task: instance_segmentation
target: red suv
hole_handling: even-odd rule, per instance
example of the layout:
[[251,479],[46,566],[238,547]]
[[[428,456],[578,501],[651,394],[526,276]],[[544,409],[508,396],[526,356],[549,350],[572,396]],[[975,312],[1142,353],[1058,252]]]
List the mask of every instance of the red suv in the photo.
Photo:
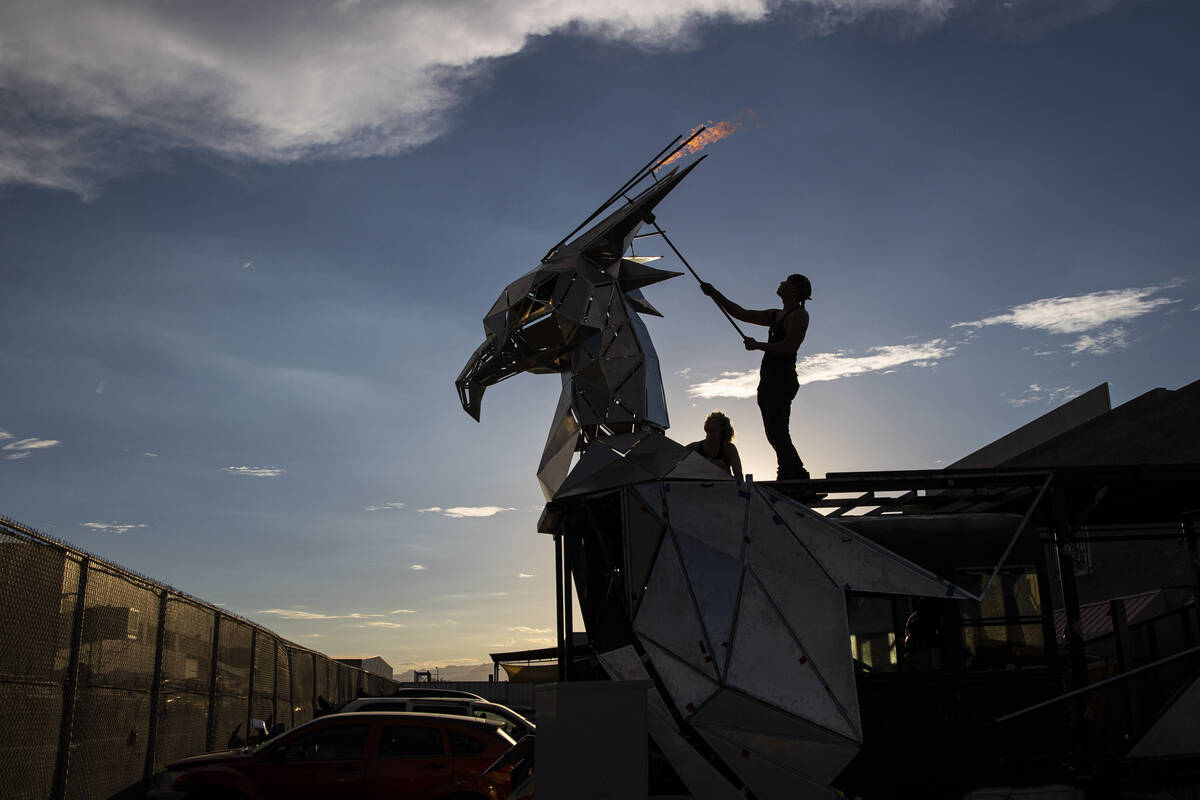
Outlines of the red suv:
[[204,754],[176,761],[156,776],[155,786],[146,796],[156,800],[320,800],[341,797],[368,800],[503,800],[511,790],[509,768],[483,772],[515,743],[496,723],[459,716],[390,712],[361,712],[331,715],[311,721],[286,734],[256,747]]

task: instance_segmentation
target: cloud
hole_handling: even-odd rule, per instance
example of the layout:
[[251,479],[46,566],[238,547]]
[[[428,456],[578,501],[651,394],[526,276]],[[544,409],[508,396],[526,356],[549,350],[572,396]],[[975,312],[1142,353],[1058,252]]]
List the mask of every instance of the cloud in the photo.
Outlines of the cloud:
[[427,569],[424,565],[418,564],[413,564],[409,566],[409,570],[414,571],[424,571]]
[[551,632],[552,629],[546,628],[536,628],[525,626],[517,626],[508,628],[508,631],[515,633],[532,633],[543,634]]
[[104,395],[104,382],[100,380],[94,392],[98,395]]
[[[447,130],[455,107],[499,59],[519,53],[535,38],[558,32],[658,49],[690,47],[705,22],[751,23],[765,20],[773,9],[797,8],[799,22],[810,32],[823,34],[873,17],[885,17],[906,30],[924,30],[985,4],[980,0],[262,0],[254,3],[165,3],[142,0],[121,3],[62,3],[61,0],[8,0],[0,5],[0,182],[64,189],[90,197],[104,181],[138,167],[165,165],[173,148],[192,148],[226,157],[274,164],[309,159],[391,156],[425,144]],[[1040,11],[1041,16],[1066,21],[1106,10],[1118,0],[1072,0],[1067,11]],[[1037,17],[1040,9],[1057,9],[1064,0],[1016,0],[1024,17]]]
[[92,530],[112,533],[123,534],[135,529],[145,528],[148,526],[144,523],[132,524],[125,524],[115,521],[106,523],[104,522],[89,522],[81,523],[81,526]]
[[522,573],[518,573],[517,577],[521,579],[528,579],[536,577],[536,574],[530,573],[520,572]]
[[419,509],[419,513],[436,513],[449,518],[469,518],[490,517],[503,512],[518,510],[513,507],[485,506],[478,507],[452,507],[448,508],[434,507]]
[[396,609],[389,612],[388,613],[393,615],[398,614],[413,614],[418,613],[414,610],[406,609]]
[[1017,397],[1004,396],[1005,401],[1015,407],[1021,407],[1033,404],[1045,403],[1049,405],[1055,405],[1078,397],[1083,392],[1070,386],[1054,387],[1044,387],[1035,383],[1030,385]]
[[[31,438],[25,438],[16,441],[12,441],[0,448],[0,452],[4,452],[6,460],[20,460],[28,457],[34,452],[58,446],[62,443],[58,440]],[[15,438],[5,431],[1,431],[0,441]]]
[[406,504],[402,502],[389,502],[381,505],[373,505],[365,506],[365,510],[369,512],[374,512],[384,510],[396,510],[404,508]]
[[365,614],[356,612],[342,615],[333,615],[306,611],[294,608],[286,609],[268,609],[260,610],[256,613],[275,615],[287,620],[327,620],[350,619],[363,619],[374,618],[384,616],[380,614]]
[[[957,346],[939,338],[922,343],[880,346],[869,349],[866,355],[855,355],[845,352],[813,354],[799,360],[796,369],[800,385],[822,381],[829,381],[876,372],[885,372],[900,366],[927,367],[935,365],[939,360],[954,355]],[[755,370],[744,372],[725,372],[718,378],[693,385],[688,388],[689,396],[709,399],[719,397],[746,398],[755,396],[760,374]]]
[[995,325],[1010,325],[1022,329],[1031,329],[1056,334],[1079,334],[1115,323],[1130,321],[1164,306],[1179,302],[1170,298],[1153,296],[1166,289],[1178,286],[1178,281],[1146,287],[1099,291],[1072,297],[1050,297],[1015,306],[1007,312],[975,321],[954,323],[952,327],[983,327]]
[[221,468],[226,472],[235,475],[253,477],[278,477],[286,473],[286,469],[270,467],[228,466]]
[[403,624],[383,621],[373,621],[365,623],[364,627],[374,627],[394,629],[404,628],[408,626]]
[[145,457],[152,458],[158,457],[158,453],[148,451],[141,454]]

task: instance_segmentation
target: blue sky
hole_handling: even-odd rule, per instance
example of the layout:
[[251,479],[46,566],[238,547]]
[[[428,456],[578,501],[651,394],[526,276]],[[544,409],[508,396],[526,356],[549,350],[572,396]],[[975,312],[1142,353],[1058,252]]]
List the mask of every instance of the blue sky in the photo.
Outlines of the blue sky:
[[[483,335],[480,320],[497,295],[673,136],[711,119],[742,123],[659,208],[659,220],[701,274],[746,307],[770,307],[780,277],[799,270],[815,285],[792,428],[812,472],[942,466],[1105,380],[1118,403],[1158,386],[1176,388],[1200,377],[1199,111],[1194,99],[1200,8],[1185,0],[798,0],[602,0],[597,2],[69,3],[13,1],[0,9],[0,513],[236,611],[330,655],[382,655],[398,668],[484,661],[489,651],[548,645],[553,637],[552,547],[533,530],[541,500],[534,473],[557,397],[556,378],[524,375],[488,391],[479,425],[459,408],[452,382]],[[755,361],[689,276],[646,291],[665,318],[647,320],[663,365],[674,439],[693,441],[713,407],[731,414],[747,471],[767,478],[774,470],[753,399]],[[678,268],[667,251],[648,242],[638,252]]]

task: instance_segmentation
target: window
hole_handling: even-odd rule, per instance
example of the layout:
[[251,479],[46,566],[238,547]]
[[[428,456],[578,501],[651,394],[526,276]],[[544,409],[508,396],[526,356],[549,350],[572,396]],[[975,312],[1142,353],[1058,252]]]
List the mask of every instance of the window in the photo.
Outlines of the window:
[[897,658],[895,624],[892,598],[887,596],[852,594],[847,600],[851,653],[857,672],[894,672],[897,668]]
[[463,733],[451,730],[448,734],[452,756],[473,756],[481,754],[486,750],[487,746],[485,742]]
[[441,730],[437,728],[406,725],[386,725],[383,729],[379,750],[379,758],[429,757],[446,755],[442,739]]
[[[967,667],[973,669],[1002,669],[1010,667],[1039,666],[1045,663],[1045,646],[1043,632],[1042,607],[1036,571],[1019,568],[1008,568],[1000,571],[980,601],[960,600],[962,640]],[[966,573],[959,578],[959,584],[973,592],[979,591],[991,574],[982,572]]]
[[411,708],[412,712],[463,715],[466,710],[465,704],[450,704],[424,703],[420,704],[414,703]]
[[505,732],[512,736],[516,736],[518,726],[515,721],[506,716],[494,711],[489,710],[477,709],[474,714],[475,718],[480,718],[499,725]]
[[320,730],[300,737],[287,745],[283,757],[284,761],[316,761],[359,760],[363,758],[368,726],[364,725],[329,726]]

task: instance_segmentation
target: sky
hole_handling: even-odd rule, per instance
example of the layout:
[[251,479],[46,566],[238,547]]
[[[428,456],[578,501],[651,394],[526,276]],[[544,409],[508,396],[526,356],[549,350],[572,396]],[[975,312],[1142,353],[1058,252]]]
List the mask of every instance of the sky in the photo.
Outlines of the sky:
[[[1195,102],[1200,6],[1189,0],[509,0],[183,2],[7,0],[0,12],[0,513],[223,607],[334,657],[382,655],[398,670],[487,661],[487,653],[553,644],[553,545],[534,528],[543,501],[534,475],[559,392],[556,376],[519,376],[487,391],[479,424],[462,412],[452,383],[483,336],[481,319],[499,293],[674,136],[713,120],[737,127],[658,208],[658,220],[700,275],[747,308],[771,308],[780,278],[801,271],[814,285],[791,428],[811,472],[940,468],[1104,381],[1115,403],[1200,379],[1200,155],[1200,109]],[[664,317],[646,319],[662,363],[673,439],[698,440],[704,416],[717,407],[731,415],[746,471],[768,480],[775,465],[754,402],[756,360],[688,275],[645,290]],[[681,269],[662,245],[646,239],[636,254],[665,256],[656,266]]]

